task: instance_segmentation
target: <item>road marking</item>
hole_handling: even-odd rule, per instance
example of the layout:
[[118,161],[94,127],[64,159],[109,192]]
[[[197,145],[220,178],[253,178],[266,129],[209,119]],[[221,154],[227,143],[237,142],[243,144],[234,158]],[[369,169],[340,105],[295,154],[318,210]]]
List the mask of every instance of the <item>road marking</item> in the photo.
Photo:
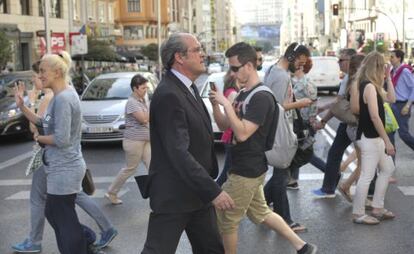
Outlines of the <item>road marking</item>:
[[[4,180],[0,180],[0,186],[10,186],[27,185],[31,185],[32,180],[31,179],[14,179]],[[93,177],[93,180],[95,184],[100,183],[112,183],[112,181],[116,178],[114,177]],[[126,181],[129,182],[134,182],[136,181],[132,178],[130,178]]]
[[30,151],[29,152],[19,155],[7,161],[0,163],[0,171],[13,165],[18,163],[31,157],[33,153],[34,152]]
[[[30,199],[30,191],[20,191],[16,193],[4,199],[7,200],[26,200]],[[93,198],[104,198],[104,195],[107,191],[107,189],[96,189],[94,195],[90,196]],[[122,188],[118,194],[118,195],[116,196],[121,197],[130,191],[130,189],[128,188]]]
[[414,186],[398,186],[398,190],[399,188],[401,192],[406,196],[414,196]]

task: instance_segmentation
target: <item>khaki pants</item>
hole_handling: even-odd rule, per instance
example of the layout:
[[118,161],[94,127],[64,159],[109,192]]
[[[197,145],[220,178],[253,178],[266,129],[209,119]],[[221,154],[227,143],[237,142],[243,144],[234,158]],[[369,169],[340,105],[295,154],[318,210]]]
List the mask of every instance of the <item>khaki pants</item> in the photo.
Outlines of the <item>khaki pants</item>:
[[123,148],[125,152],[126,160],[126,167],[120,170],[120,171],[115,179],[112,183],[108,190],[109,194],[117,194],[121,188],[128,178],[135,174],[136,169],[141,161],[143,161],[148,171],[150,163],[151,155],[150,141],[136,141],[127,139],[123,139]]
[[239,223],[245,215],[255,224],[259,224],[263,222],[267,215],[271,214],[272,212],[267,205],[264,195],[263,186],[266,173],[256,178],[249,178],[233,174],[230,174],[222,189],[228,193],[235,203],[235,208],[231,210],[221,211],[217,210],[217,218],[219,229],[221,234],[230,234],[238,230]]

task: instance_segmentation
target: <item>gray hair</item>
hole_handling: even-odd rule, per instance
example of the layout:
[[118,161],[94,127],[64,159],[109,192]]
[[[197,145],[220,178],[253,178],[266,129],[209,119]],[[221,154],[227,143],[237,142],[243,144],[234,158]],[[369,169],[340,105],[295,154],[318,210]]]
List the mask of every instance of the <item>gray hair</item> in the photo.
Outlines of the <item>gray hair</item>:
[[166,70],[170,70],[175,60],[175,53],[180,52],[184,53],[185,51],[186,53],[187,48],[186,44],[184,42],[183,37],[191,34],[183,33],[174,33],[165,41],[163,43],[161,47],[161,57],[163,66]]

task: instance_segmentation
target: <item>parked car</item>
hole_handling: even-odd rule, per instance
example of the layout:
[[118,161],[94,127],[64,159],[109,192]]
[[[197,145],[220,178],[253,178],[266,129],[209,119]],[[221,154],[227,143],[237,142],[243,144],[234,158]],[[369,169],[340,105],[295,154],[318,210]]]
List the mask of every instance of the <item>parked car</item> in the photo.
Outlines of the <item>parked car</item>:
[[[218,90],[218,91],[223,92],[224,84],[224,77],[226,73],[227,72],[222,72],[218,73],[214,73],[208,76],[208,78],[203,80],[203,84],[201,85],[202,89],[201,90],[200,95],[209,113],[212,122],[212,126],[214,135],[214,139],[216,143],[221,143],[221,140],[222,132],[218,127],[214,119],[213,115],[212,106],[209,100],[209,95],[210,89],[209,82],[213,82],[215,83]],[[264,72],[260,71],[258,73],[261,80],[263,81],[264,76]],[[224,110],[221,107],[222,111]]]
[[158,81],[154,74],[147,72],[124,72],[122,73],[110,73],[100,75],[93,79],[81,96],[82,124],[82,142],[119,141],[123,139],[123,130],[125,127],[125,117],[124,113],[126,103],[132,92],[130,87],[130,83],[133,76],[140,74],[149,80],[148,85],[148,99],[151,98],[158,83]]
[[[23,134],[28,136],[26,137],[31,137],[29,126],[29,122],[24,115],[16,105],[14,95],[14,87],[16,82],[20,80],[20,81],[24,82],[27,91],[31,90],[33,87],[32,79],[33,71],[23,71],[21,72],[14,72],[6,74],[0,75],[0,136],[12,135],[19,134]],[[24,96],[25,103],[28,104],[27,92],[24,93],[25,97]]]
[[222,66],[218,63],[210,63],[208,67],[208,72],[209,74],[213,73],[217,73],[222,72]]
[[313,82],[317,87],[319,92],[320,91],[324,90],[329,91],[338,91],[340,84],[340,70],[338,62],[338,58],[331,56],[321,56],[319,57],[312,57],[313,65],[311,71],[307,75],[311,82]]

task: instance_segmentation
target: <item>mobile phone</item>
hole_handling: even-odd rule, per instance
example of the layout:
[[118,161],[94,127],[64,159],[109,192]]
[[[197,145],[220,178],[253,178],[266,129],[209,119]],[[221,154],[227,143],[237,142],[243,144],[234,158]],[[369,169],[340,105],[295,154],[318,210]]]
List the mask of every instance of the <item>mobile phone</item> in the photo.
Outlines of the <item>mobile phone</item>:
[[209,82],[210,88],[211,90],[216,91],[217,91],[216,85],[215,82],[210,82],[212,81]]

